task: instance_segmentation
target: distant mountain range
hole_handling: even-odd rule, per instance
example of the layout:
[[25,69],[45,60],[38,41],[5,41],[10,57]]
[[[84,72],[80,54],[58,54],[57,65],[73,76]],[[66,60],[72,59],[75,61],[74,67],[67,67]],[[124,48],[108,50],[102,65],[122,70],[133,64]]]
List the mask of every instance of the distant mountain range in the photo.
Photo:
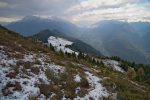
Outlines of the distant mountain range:
[[[150,58],[148,54],[147,56],[147,52],[146,54],[144,49],[143,51],[143,43],[142,45],[143,38],[140,37],[137,32],[130,24],[126,22],[112,21],[102,21],[98,23],[93,26],[95,27],[85,32],[81,37],[83,37],[82,40],[94,47],[98,50],[102,52],[102,54],[110,56],[118,56],[126,60],[134,61],[140,63],[150,63]],[[148,43],[147,40],[146,43]]]
[[55,18],[51,18],[47,19],[49,18],[46,19],[34,16],[28,16],[19,21],[11,23],[5,26],[8,28],[12,30],[22,34],[24,36],[30,36],[41,31],[42,30],[48,29],[51,30],[55,29],[60,31],[70,36],[77,34],[79,28],[75,25],[67,21],[61,19]]
[[150,28],[149,30],[150,26],[150,22],[132,22],[130,23],[129,23],[136,31],[140,36],[143,36],[149,33],[150,33]]
[[[83,49],[90,46],[90,48],[94,48],[94,52],[100,51],[103,55],[110,56],[118,56],[124,59],[129,61],[133,61],[137,63],[143,63],[150,64],[150,48],[149,44],[150,38],[150,23],[140,22],[136,22],[132,23],[117,21],[116,20],[100,21],[90,27],[92,28],[87,28],[83,29],[67,21],[65,21],[61,19],[55,18],[45,19],[33,16],[29,16],[19,21],[8,24],[6,27],[12,30],[20,33],[25,36],[30,36],[34,35],[33,38],[38,37],[41,41],[46,42],[46,40],[50,35],[63,37],[69,39],[73,39],[73,41],[79,41],[74,43],[77,43],[75,44],[81,43],[79,47],[76,47],[82,49]],[[87,49],[83,50],[86,51]],[[38,35],[35,34],[39,33],[38,34]]]

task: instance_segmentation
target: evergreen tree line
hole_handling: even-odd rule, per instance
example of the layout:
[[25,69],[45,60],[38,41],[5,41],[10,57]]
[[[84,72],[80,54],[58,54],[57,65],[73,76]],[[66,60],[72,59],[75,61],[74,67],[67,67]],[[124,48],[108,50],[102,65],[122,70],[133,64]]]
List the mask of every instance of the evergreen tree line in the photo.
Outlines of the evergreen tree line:
[[116,60],[119,62],[120,62],[120,67],[126,71],[127,73],[128,78],[138,81],[144,81],[144,82],[149,84],[150,86],[150,65],[142,64],[137,64],[134,62],[129,62],[121,59],[121,58],[114,56],[109,59]]
[[[77,55],[74,51],[73,53],[63,52],[60,48],[59,53],[61,56],[66,56],[71,58],[80,59],[81,61],[81,59],[89,62],[95,65],[99,65],[104,66],[104,63],[103,62],[98,60],[94,57],[90,56],[87,54],[81,53],[83,52],[78,52],[78,53]],[[51,45],[50,43],[48,47],[53,51],[56,52],[56,49],[53,45],[52,47],[52,43]]]

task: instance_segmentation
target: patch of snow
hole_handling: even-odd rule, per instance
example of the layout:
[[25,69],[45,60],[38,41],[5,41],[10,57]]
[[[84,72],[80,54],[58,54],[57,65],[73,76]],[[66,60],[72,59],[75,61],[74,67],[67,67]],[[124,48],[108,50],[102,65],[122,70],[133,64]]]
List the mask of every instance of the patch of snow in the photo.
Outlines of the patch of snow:
[[87,94],[82,98],[81,99],[78,95],[77,98],[73,99],[76,100],[90,100],[90,98],[93,98],[95,100],[100,100],[104,98],[102,97],[108,97],[109,95],[109,94],[106,89],[106,88],[102,86],[100,82],[102,79],[96,76],[95,76],[89,72],[85,72],[86,76],[87,74],[87,79],[91,87],[89,90],[89,93]]
[[28,62],[26,61],[33,62],[34,61],[33,57],[34,59],[34,55],[32,54],[27,54],[25,55],[24,56],[24,61]]
[[118,62],[114,60],[103,60],[103,62],[105,65],[110,67],[114,69],[113,70],[123,73],[126,72],[120,67]]
[[67,99],[64,95],[62,99],[63,100],[67,100]]
[[49,99],[50,100],[50,98],[54,97],[56,94],[52,92],[50,93],[52,93]]
[[5,47],[1,45],[0,44],[0,49],[3,49]]
[[[48,44],[51,44],[55,49],[56,47],[56,51],[58,51],[63,50],[61,51],[69,53],[73,53],[75,52],[69,48],[68,48],[65,46],[71,45],[74,43],[72,42],[62,38],[51,36],[48,38]],[[74,53],[78,54],[77,52]]]
[[81,81],[81,76],[80,78],[79,74],[78,74],[74,76],[74,81],[78,83],[82,82]]
[[63,73],[65,69],[64,67],[57,65],[51,64],[47,67],[52,71],[53,71],[53,72],[58,74],[59,73]]
[[49,84],[49,80],[47,78],[45,74],[45,72],[40,69],[40,71],[38,77],[38,78],[42,79],[42,80],[45,84]]
[[75,90],[75,94],[79,94],[77,93],[81,90],[80,87],[77,87]]

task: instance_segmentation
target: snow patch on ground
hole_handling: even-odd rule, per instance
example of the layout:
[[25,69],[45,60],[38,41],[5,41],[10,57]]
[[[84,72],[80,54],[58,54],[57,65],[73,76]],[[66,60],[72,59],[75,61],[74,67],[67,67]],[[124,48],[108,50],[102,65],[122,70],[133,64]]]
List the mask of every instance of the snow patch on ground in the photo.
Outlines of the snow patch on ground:
[[73,100],[90,100],[90,98],[91,98],[95,100],[102,100],[104,96],[105,97],[107,98],[109,95],[109,94],[106,89],[106,88],[102,86],[100,82],[102,79],[96,76],[95,76],[89,72],[85,72],[86,76],[87,74],[87,79],[91,87],[89,90],[89,93],[87,94],[82,98],[79,97],[79,96]]
[[35,55],[31,54],[25,54],[24,57],[24,61],[28,62],[26,61],[32,62],[35,60],[33,59]]
[[49,69],[55,73],[59,74],[57,73],[63,73],[65,69],[64,68],[64,67],[57,65],[52,64],[48,66]]
[[114,60],[103,60],[103,62],[105,65],[110,67],[114,69],[113,70],[123,73],[126,72],[120,67],[118,62]]
[[78,74],[74,76],[74,81],[78,83],[82,82],[81,81],[81,78],[79,74]]
[[75,90],[75,94],[79,94],[77,93],[80,92],[81,88],[80,90],[80,87],[77,87]]
[[[68,45],[72,45],[74,43],[72,42],[62,38],[51,36],[48,38],[48,44],[51,44],[53,47],[54,45],[54,47],[56,50],[57,51],[63,50],[61,51],[69,53],[74,53],[74,51],[69,48],[65,47]],[[77,53],[76,51],[75,53]]]

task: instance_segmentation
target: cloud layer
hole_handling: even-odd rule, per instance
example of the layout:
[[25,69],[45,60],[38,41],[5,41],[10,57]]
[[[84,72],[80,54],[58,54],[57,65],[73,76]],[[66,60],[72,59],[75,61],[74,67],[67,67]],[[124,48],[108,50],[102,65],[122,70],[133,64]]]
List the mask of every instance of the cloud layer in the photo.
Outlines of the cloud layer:
[[89,23],[90,24],[96,22],[100,20],[108,20],[113,19],[117,20],[136,21],[149,21],[150,19],[150,0],[1,0],[0,3],[0,21],[5,18],[5,19],[12,20],[24,17],[25,16],[36,15],[48,17],[49,16],[55,16],[67,19],[73,22],[82,24],[86,23],[85,24]]

